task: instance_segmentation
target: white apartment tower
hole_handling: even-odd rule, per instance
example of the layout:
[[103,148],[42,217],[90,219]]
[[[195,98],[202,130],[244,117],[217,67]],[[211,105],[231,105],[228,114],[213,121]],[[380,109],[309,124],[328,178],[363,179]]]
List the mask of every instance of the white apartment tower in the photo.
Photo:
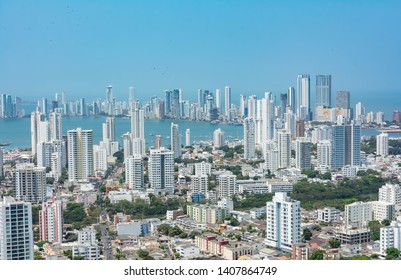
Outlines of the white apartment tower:
[[379,156],[385,157],[388,156],[389,152],[389,144],[388,146],[389,139],[389,135],[386,133],[382,133],[379,135],[377,135],[376,140],[376,155]]
[[301,241],[301,217],[300,202],[292,199],[283,192],[276,192],[271,202],[267,202],[266,206],[267,210],[266,221],[267,224],[266,229],[266,245],[280,249],[287,250],[291,250],[292,245]]
[[225,144],[224,136],[224,132],[219,128],[215,130],[213,134],[213,147],[218,148],[224,146]]
[[225,89],[225,115],[228,120],[230,120],[230,116],[231,102],[231,88],[228,86],[226,86]]
[[46,169],[43,167],[36,167],[31,163],[27,163],[23,164],[17,164],[16,168],[15,179],[15,196],[17,200],[34,203],[40,203],[44,201],[46,196]]
[[186,147],[191,146],[191,135],[189,127],[187,130],[186,128],[186,145],[185,145]]
[[126,185],[127,183],[129,189],[140,190],[144,190],[144,166],[142,156],[137,154],[138,155],[131,156],[126,159],[126,164],[125,168],[126,176]]
[[310,120],[310,112],[311,114],[310,107],[310,77],[311,76],[302,74],[303,75],[298,75],[297,82],[297,112],[298,118],[305,120]]
[[68,135],[68,162],[69,166],[68,171],[68,179],[70,182],[83,180],[87,180],[88,176],[92,176],[94,171],[93,164],[93,130],[83,130],[80,128],[73,130],[68,130],[67,137]]
[[391,184],[387,183],[379,189],[379,201],[382,201],[390,203],[396,205],[401,205],[401,189],[400,185],[396,184]]
[[163,147],[159,149],[150,149],[150,154],[148,167],[149,177],[149,182],[154,191],[154,194],[163,194],[167,193],[172,194],[174,193],[174,156],[173,152]]
[[144,111],[143,109],[139,109],[134,106],[131,110],[131,135],[132,139],[131,139],[133,147],[132,150],[132,154],[137,154],[144,155],[145,153],[145,147],[144,126]]
[[179,128],[178,124],[176,124],[172,123],[171,126],[171,150],[172,150],[174,154],[174,158],[180,158],[181,156],[181,143],[180,139]]
[[202,162],[198,163],[195,163],[195,175],[211,175],[211,164],[207,162]]
[[401,220],[399,219],[391,222],[390,226],[388,226],[380,228],[380,254],[382,255],[386,255],[386,250],[389,248],[395,248],[399,250],[401,250]]
[[208,190],[208,176],[206,175],[193,175],[195,176],[191,176],[191,192],[194,193],[199,193],[206,194]]
[[319,165],[324,166],[330,166],[331,164],[332,159],[331,158],[332,154],[331,141],[329,140],[322,140],[317,143],[317,157]]
[[61,243],[63,239],[63,218],[62,201],[53,199],[52,201],[44,202],[42,204],[42,210],[39,211],[39,224],[40,240],[46,240],[50,242],[55,243],[53,242]]
[[0,201],[0,260],[34,260],[33,230],[32,229],[32,212],[31,203],[27,202],[19,201],[14,200],[12,197],[3,197],[2,201]]
[[291,166],[291,135],[288,131],[284,130],[280,130],[277,134],[278,149],[279,157],[279,168],[290,168]]
[[230,197],[236,193],[236,176],[232,174],[223,174],[218,177],[219,182],[218,191],[218,196],[219,198],[223,198]]
[[244,159],[250,160],[255,158],[255,128],[253,119],[249,118],[245,118],[244,121]]

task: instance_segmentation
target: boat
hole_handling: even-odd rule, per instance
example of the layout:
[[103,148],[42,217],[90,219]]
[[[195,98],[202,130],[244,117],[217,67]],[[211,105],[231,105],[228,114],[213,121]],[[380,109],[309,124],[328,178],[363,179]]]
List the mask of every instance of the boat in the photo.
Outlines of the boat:
[[11,142],[2,142],[4,143],[0,143],[0,146],[7,146],[11,145]]

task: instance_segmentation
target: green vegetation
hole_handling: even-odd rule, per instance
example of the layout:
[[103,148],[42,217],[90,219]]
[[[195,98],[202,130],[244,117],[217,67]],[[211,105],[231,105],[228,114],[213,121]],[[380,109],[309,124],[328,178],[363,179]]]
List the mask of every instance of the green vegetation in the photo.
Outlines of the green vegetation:
[[237,176],[237,180],[244,180],[249,179],[249,176],[243,176],[242,174],[242,170],[240,165],[222,165],[218,168],[230,171],[235,175]]
[[169,225],[165,224],[161,224],[158,228],[158,230],[161,234],[171,236],[178,236],[182,238],[186,238],[181,236],[185,236],[187,236],[185,232],[185,235],[184,234],[184,232],[177,226],[172,227]]
[[43,259],[41,252],[37,251],[35,251],[34,254],[34,260],[39,260]]
[[240,200],[237,196],[233,196],[234,208],[235,209],[240,211],[247,210],[254,208],[265,207],[267,201],[271,201],[273,196],[273,194],[269,193],[265,194],[251,194],[246,196],[245,199]]
[[234,147],[235,148],[230,148],[226,145],[221,147],[220,146],[220,150],[224,151],[224,157],[228,159],[229,158],[234,158],[235,155],[242,154],[244,153],[244,150],[243,145],[239,145]]
[[51,243],[49,241],[45,240],[41,241],[40,241],[36,243],[37,246],[41,248],[42,248],[44,244],[49,243]]
[[230,221],[230,225],[233,226],[239,226],[240,224],[238,220],[236,218],[232,217],[231,217]]
[[74,242],[78,240],[78,235],[74,233],[70,232],[68,232],[65,237],[68,243],[69,242]]
[[80,203],[68,203],[66,209],[64,212],[64,224],[72,224],[73,228],[80,229],[85,226],[97,223],[99,215],[101,214],[101,209],[93,205],[91,205],[85,212],[84,204]]
[[329,244],[330,248],[339,248],[341,246],[341,242],[339,240],[335,239],[331,239],[330,241],[329,239]]
[[124,259],[127,257],[125,255],[121,253],[117,253],[115,256],[116,259],[119,260]]
[[186,202],[176,198],[171,198],[165,199],[162,197],[157,197],[153,195],[150,195],[151,204],[149,204],[141,199],[137,199],[133,202],[125,201],[127,200],[121,201],[115,204],[111,204],[109,200],[105,200],[105,204],[107,212],[111,215],[113,215],[119,212],[130,215],[134,216],[134,218],[144,218],[165,215],[167,210],[175,210],[181,207],[185,207]]
[[42,208],[41,205],[34,205],[36,206],[32,206],[32,223],[36,225],[37,224],[39,224],[39,212]]
[[310,228],[304,228],[303,231],[302,235],[302,239],[305,241],[311,240],[313,234],[312,233],[309,229]]
[[386,252],[386,259],[390,260],[394,260],[399,259],[400,255],[400,251],[396,248],[392,247],[388,248],[387,248],[385,252]]
[[120,151],[118,151],[113,154],[113,157],[117,158],[116,159],[116,163],[118,164],[122,164],[124,161],[124,151],[122,150]]
[[340,259],[345,260],[371,260],[371,257],[370,256],[362,255],[356,255],[358,256],[347,257],[343,257]]
[[310,258],[310,260],[323,260],[324,255],[325,251],[321,250],[315,250],[317,251],[313,252]]
[[138,250],[136,253],[138,256],[139,257],[143,259],[147,258],[149,256],[149,252],[144,250]]
[[335,185],[331,183],[325,184],[317,182],[308,182],[307,180],[303,180],[294,185],[294,189],[291,198],[301,201],[302,207],[309,210],[329,206],[343,209],[345,205],[357,201],[369,201],[377,199],[378,189],[385,184],[385,180],[377,176],[368,173],[369,175],[362,176],[361,178],[355,178],[351,179],[347,178]]

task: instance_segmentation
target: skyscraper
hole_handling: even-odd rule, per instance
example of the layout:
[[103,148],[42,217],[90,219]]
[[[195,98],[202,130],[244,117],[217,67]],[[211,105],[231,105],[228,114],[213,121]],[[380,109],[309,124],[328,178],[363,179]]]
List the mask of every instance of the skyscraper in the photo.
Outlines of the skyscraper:
[[50,139],[53,140],[60,140],[64,139],[62,137],[62,112],[61,108],[56,108],[50,115]]
[[279,168],[290,168],[291,166],[291,135],[288,131],[284,130],[279,130],[277,134],[278,140],[279,163]]
[[180,158],[181,156],[181,143],[178,124],[176,124],[172,123],[171,126],[171,150],[172,150],[174,154],[174,158]]
[[267,207],[266,224],[266,244],[269,246],[285,250],[291,250],[292,245],[301,241],[301,219],[300,202],[292,199],[282,192],[276,192],[271,202],[267,202],[266,207]]
[[132,152],[133,154],[137,154],[144,155],[145,153],[145,148],[144,127],[144,113],[143,109],[133,108],[132,107],[131,114],[131,134],[132,140],[131,140],[133,145]]
[[27,202],[35,203],[40,203],[44,201],[46,197],[46,168],[42,167],[35,167],[33,163],[26,163],[22,164],[17,164],[16,168],[15,179],[15,195],[16,199],[21,200]]
[[385,157],[388,156],[389,150],[388,141],[389,143],[389,135],[386,133],[381,133],[381,134],[376,136],[376,155],[379,156]]
[[32,210],[31,203],[27,202],[19,201],[14,200],[12,197],[4,197],[0,203],[0,260],[34,260],[33,230],[32,229]]
[[222,115],[221,100],[221,94],[220,89],[216,89],[216,93],[215,100],[216,106],[218,110],[219,115]]
[[331,140],[320,140],[317,144],[317,157],[319,165],[324,166],[331,166],[332,162],[331,157],[332,159],[332,149]]
[[213,134],[213,147],[218,148],[225,145],[224,134],[224,132],[219,128],[215,130]]
[[107,117],[106,120],[106,122],[102,124],[102,130],[103,141],[115,141],[115,118],[113,117]]
[[337,91],[336,94],[336,107],[338,108],[349,109],[350,107],[350,92],[348,91]]
[[150,149],[150,154],[148,167],[149,177],[149,183],[151,187],[156,195],[169,193],[170,194],[174,194],[174,156],[173,152],[162,147],[159,149]]
[[126,175],[126,185],[127,183],[129,189],[140,190],[140,191],[144,190],[144,168],[142,156],[137,154],[138,155],[131,156],[126,159],[126,165],[125,169]]
[[287,94],[288,98],[288,106],[293,113],[295,114],[296,112],[295,95],[295,91],[294,87],[289,87],[288,90]]
[[230,120],[230,116],[231,102],[231,88],[228,86],[226,86],[225,89],[225,115],[228,120]]
[[3,177],[4,174],[3,169],[3,150],[4,149],[0,148],[0,177]]
[[308,170],[312,170],[311,163],[311,143],[309,139],[310,138],[300,137],[295,142],[295,146],[296,164],[296,168],[300,169],[300,171]]
[[68,130],[67,136],[68,138],[68,179],[70,182],[83,180],[87,180],[88,176],[93,176],[93,130],[83,130],[80,128],[73,130]]
[[189,127],[187,130],[186,128],[186,144],[187,148],[189,146],[191,146],[191,135]]
[[53,199],[52,201],[44,202],[42,204],[42,208],[39,212],[39,226],[40,240],[45,240],[54,243],[52,242],[62,243],[63,239],[63,217],[62,202],[58,200]]
[[253,119],[249,118],[245,118],[244,121],[244,159],[250,160],[255,158],[255,127]]
[[332,107],[331,106],[331,75],[317,75],[316,78],[316,106]]
[[311,115],[310,104],[310,77],[309,75],[301,74],[303,75],[298,75],[297,82],[297,114],[300,119],[306,120],[310,120]]
[[341,168],[346,165],[357,166],[361,165],[361,159],[360,155],[361,147],[360,141],[361,137],[361,128],[359,124],[352,123],[348,125],[336,125],[332,126],[332,168],[335,169]]
[[32,155],[35,156],[36,156],[37,151],[37,147],[39,134],[39,121],[40,123],[43,119],[43,115],[39,112],[32,112],[31,115],[31,145]]

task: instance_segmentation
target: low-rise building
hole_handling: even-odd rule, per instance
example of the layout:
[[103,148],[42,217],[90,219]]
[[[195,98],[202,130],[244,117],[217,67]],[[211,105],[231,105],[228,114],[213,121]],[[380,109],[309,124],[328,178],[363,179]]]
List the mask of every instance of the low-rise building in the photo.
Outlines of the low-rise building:
[[338,222],[340,219],[341,211],[333,207],[325,207],[325,208],[317,210],[317,220],[320,221],[328,223],[334,222]]

